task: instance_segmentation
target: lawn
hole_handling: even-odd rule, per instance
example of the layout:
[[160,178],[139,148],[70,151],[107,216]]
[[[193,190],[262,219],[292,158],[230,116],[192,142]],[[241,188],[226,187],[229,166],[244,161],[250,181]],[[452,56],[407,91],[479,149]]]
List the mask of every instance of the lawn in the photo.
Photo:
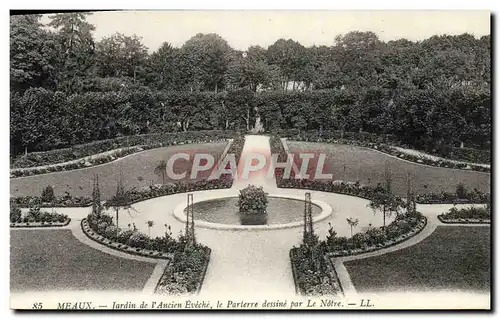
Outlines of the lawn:
[[490,227],[439,226],[434,233],[423,241],[411,247],[376,257],[344,262],[355,288],[360,292],[393,291],[397,290],[418,291],[452,290],[469,291],[490,291],[490,271],[491,267],[490,256]]
[[470,190],[476,188],[485,192],[490,192],[490,174],[478,172],[426,166],[401,160],[373,150],[349,145],[318,143],[298,142],[288,141],[287,143],[292,153],[302,152],[306,153],[325,154],[326,158],[323,173],[332,173],[334,180],[343,180],[354,181],[359,180],[361,184],[376,186],[378,183],[384,183],[384,170],[387,162],[392,176],[392,186],[395,193],[405,196],[407,191],[407,174],[411,171],[413,187],[417,193],[439,192],[443,191],[454,192],[458,183],[463,183]]
[[[114,162],[90,168],[70,171],[46,174],[10,180],[11,195],[15,196],[40,195],[43,189],[48,185],[52,185],[56,196],[64,195],[65,190],[74,196],[91,196],[93,184],[92,180],[94,173],[99,175],[101,198],[106,199],[113,195],[116,191],[117,179],[122,173],[124,186],[127,188],[148,186],[152,184],[162,183],[162,177],[154,173],[155,168],[161,160],[168,161],[173,154],[180,152],[190,154],[191,162],[182,159],[175,161],[174,172],[181,173],[190,168],[194,154],[199,153],[211,154],[215,158],[219,158],[227,144],[223,143],[212,143],[210,144],[198,144],[173,146],[149,150],[129,156]],[[209,173],[200,173],[198,179],[206,178]],[[166,175],[165,183],[172,182]]]
[[11,230],[10,269],[10,287],[12,292],[35,291],[74,291],[79,290],[102,291],[106,290],[111,291],[117,290],[124,291],[142,291],[154,268],[155,264],[124,259],[103,253],[83,244],[74,238],[70,230]]

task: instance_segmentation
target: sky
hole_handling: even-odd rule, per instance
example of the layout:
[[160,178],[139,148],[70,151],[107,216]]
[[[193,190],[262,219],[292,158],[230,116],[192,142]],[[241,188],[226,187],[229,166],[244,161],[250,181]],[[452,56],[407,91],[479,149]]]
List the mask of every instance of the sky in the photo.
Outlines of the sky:
[[[168,42],[178,48],[196,33],[216,33],[226,39],[231,47],[240,50],[245,50],[252,45],[259,45],[266,48],[280,38],[292,39],[307,47],[314,45],[332,45],[336,35],[344,34],[350,31],[374,31],[383,42],[403,38],[415,41],[423,40],[437,34],[456,34],[469,33],[478,37],[490,34],[490,13],[486,11],[325,11],[143,11],[97,12],[86,19],[96,27],[94,37],[98,40],[117,32],[127,35],[136,35],[142,37],[144,45],[151,51],[158,49],[163,42]],[[44,17],[42,21],[47,22],[48,18]]]

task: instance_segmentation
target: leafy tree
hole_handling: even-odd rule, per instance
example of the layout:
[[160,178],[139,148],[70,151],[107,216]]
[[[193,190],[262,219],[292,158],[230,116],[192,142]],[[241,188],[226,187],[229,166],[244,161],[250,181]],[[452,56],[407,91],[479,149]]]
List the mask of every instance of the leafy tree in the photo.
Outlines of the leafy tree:
[[51,33],[43,29],[40,20],[41,15],[20,15],[18,16],[11,16],[10,21],[10,86],[11,92],[23,92],[31,87],[38,87],[53,88],[55,84],[56,60],[58,48],[55,39]]
[[192,91],[203,90],[209,90],[216,91],[225,87],[224,78],[227,68],[228,63],[233,53],[233,49],[228,45],[227,41],[222,38],[218,35],[213,33],[205,34],[199,33],[191,38],[181,47],[178,59],[178,65],[182,75],[180,81],[182,86]]
[[72,12],[70,13],[61,13],[50,16],[51,21],[48,25],[56,30],[56,37],[61,54],[58,61],[58,82],[57,89],[69,92],[73,92],[79,89],[86,77],[91,76],[95,61],[95,45],[92,33],[96,28],[85,20],[92,13],[82,12]]
[[392,177],[387,164],[386,164],[384,172],[385,186],[381,187],[379,184],[375,190],[375,193],[368,206],[376,212],[381,212],[383,217],[383,226],[385,229],[386,223],[386,216],[389,216],[394,213],[399,214],[400,210],[404,205],[404,203],[400,197],[393,194],[391,189]]
[[147,49],[142,43],[142,39],[136,35],[130,36],[126,36],[120,33],[116,33],[108,37],[103,38],[100,42],[97,43],[97,66],[98,74],[105,77],[109,76],[116,77],[131,77],[135,83],[139,77],[143,77],[148,54]]
[[296,85],[295,81],[300,81],[304,79],[303,76],[305,70],[310,62],[310,58],[305,48],[299,43],[290,39],[287,40],[283,39],[279,39],[272,45],[268,47],[267,54],[267,59],[269,64],[279,66],[284,77],[282,82],[283,90],[287,90],[289,81],[293,81],[292,91],[294,90]]
[[350,218],[346,218],[347,223],[349,224],[351,233],[351,238],[353,235],[353,227],[355,227],[359,224],[359,220],[357,219],[355,219],[351,217]]
[[104,203],[106,208],[111,208],[115,210],[116,222],[116,234],[118,237],[119,225],[119,213],[120,209],[130,209],[130,201],[128,193],[126,192],[123,183],[121,175],[117,182],[117,189],[115,195]]
[[148,59],[147,68],[149,76],[148,82],[152,82],[159,89],[168,89],[175,88],[175,86],[178,82],[179,76],[177,62],[179,54],[179,49],[175,48],[168,42],[164,42],[157,51],[153,52]]

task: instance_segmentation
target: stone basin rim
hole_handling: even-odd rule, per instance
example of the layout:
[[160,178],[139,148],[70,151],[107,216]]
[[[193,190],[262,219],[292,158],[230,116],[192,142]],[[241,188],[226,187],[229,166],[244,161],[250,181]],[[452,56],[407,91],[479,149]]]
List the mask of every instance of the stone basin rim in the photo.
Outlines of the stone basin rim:
[[[303,221],[292,222],[290,223],[265,225],[237,225],[217,223],[210,222],[199,220],[195,220],[195,227],[223,230],[246,230],[250,231],[267,230],[273,230],[291,228],[299,227],[304,225]],[[327,218],[332,214],[332,210],[331,206],[324,202],[316,199],[311,199],[312,204],[321,207],[321,213],[313,217],[313,223],[319,222]],[[185,202],[176,206],[173,214],[176,219],[184,223],[186,222],[186,215],[184,211],[187,207]],[[200,198],[202,199],[194,199],[193,204],[220,199],[224,199],[238,197],[234,195],[227,194],[223,195],[216,195]],[[277,194],[268,194],[268,197],[296,200],[304,201],[304,197],[300,196]]]

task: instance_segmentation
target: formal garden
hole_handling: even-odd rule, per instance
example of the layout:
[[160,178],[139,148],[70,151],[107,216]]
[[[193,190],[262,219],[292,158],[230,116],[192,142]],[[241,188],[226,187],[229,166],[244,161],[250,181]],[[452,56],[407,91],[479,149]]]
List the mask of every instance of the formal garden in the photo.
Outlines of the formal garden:
[[[42,20],[39,15],[11,17],[10,179],[11,290],[15,292],[38,291],[132,291],[166,296],[204,294],[210,297],[223,293],[233,297],[251,293],[343,298],[350,292],[460,290],[488,291],[491,286],[491,145],[490,36],[478,38],[470,35],[439,35],[417,42],[403,40],[384,42],[373,32],[353,31],[336,37],[332,45],[306,47],[293,40],[279,39],[268,47],[252,46],[242,53],[217,34],[197,34],[177,48],[166,42],[154,52],[145,47],[140,37],[117,34],[95,40],[87,13],[60,13]],[[302,154],[325,155],[323,170],[301,179],[295,170],[288,179],[285,167],[274,168],[273,178],[240,178],[247,155],[257,151],[267,159],[276,154],[281,164],[292,155],[297,168],[310,159],[298,157]],[[219,178],[211,178],[216,165],[191,178],[195,156],[210,155],[218,165],[234,154],[238,179],[226,170]],[[187,174],[179,180],[168,174],[170,159],[179,154],[189,155],[176,161],[172,171]],[[333,178],[317,179],[316,173],[332,174]],[[319,159],[310,160],[316,169]]]

